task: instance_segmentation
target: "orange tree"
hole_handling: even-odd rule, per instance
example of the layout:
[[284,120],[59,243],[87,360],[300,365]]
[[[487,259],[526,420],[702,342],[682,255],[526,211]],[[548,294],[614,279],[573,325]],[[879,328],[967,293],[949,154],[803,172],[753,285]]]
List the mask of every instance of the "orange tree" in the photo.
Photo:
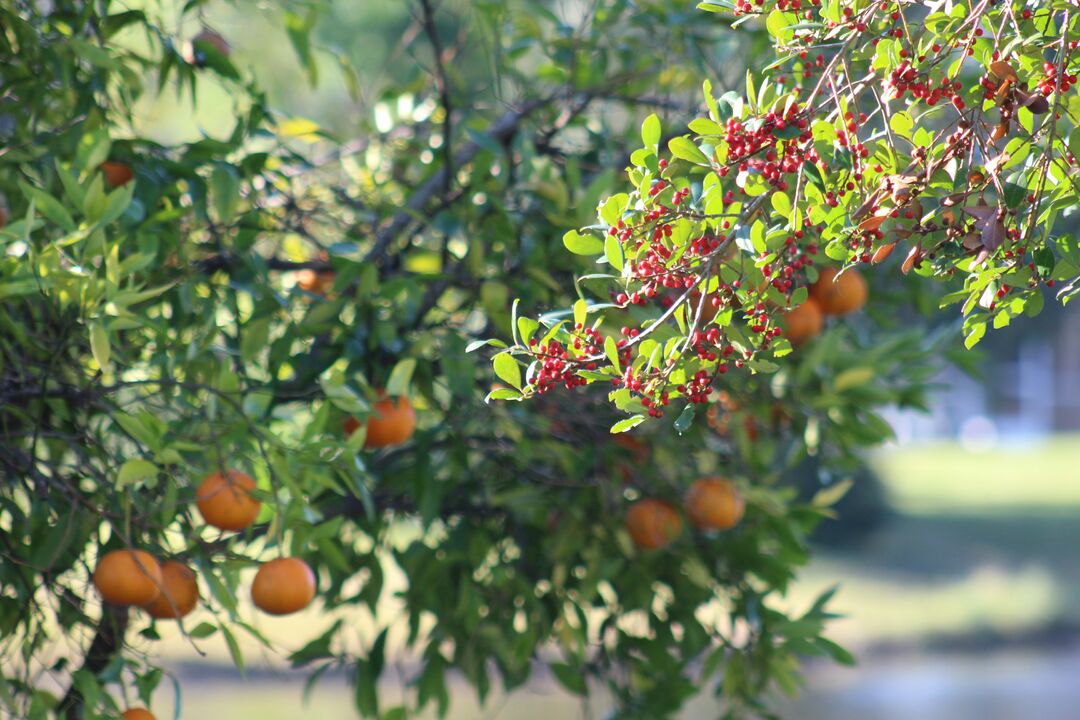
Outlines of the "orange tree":
[[[223,36],[202,25],[212,3],[137,10],[104,2],[9,3],[2,8],[0,293],[0,708],[17,717],[143,717],[164,674],[154,657],[161,623],[177,623],[191,643],[223,642],[242,667],[241,634],[269,644],[252,619],[317,606],[326,617],[286,652],[295,667],[350,673],[361,715],[393,718],[432,703],[444,714],[453,672],[486,696],[494,679],[514,689],[542,662],[570,692],[608,691],[620,717],[666,717],[697,691],[717,692],[729,716],[762,715],[768,689],[795,690],[800,656],[850,657],[823,636],[829,596],[792,612],[781,599],[807,554],[806,535],[842,493],[858,447],[889,437],[878,407],[921,404],[933,356],[949,351],[951,334],[911,331],[912,309],[937,300],[916,275],[950,281],[942,303],[963,303],[967,341],[1040,305],[1046,285],[1071,297],[1080,249],[1053,226],[1074,207],[1074,9],[1068,3],[915,7],[847,2],[597,2],[569,15],[540,0],[473,3],[463,11],[416,0],[397,29],[409,64],[381,87],[382,101],[356,141],[341,143],[313,122],[277,113]],[[231,133],[168,146],[146,133],[136,104],[168,91],[196,108],[208,84],[225,88],[236,121]],[[333,57],[354,82],[347,59],[318,32],[320,12],[342,12],[341,4],[281,3],[275,16],[311,79]],[[401,707],[376,691],[392,629],[416,660]],[[810,454],[830,484],[808,501],[795,498],[788,472]],[[494,359],[499,388],[465,350],[488,352],[509,324],[515,341]],[[625,129],[652,108],[694,132],[664,136],[658,116],[647,116],[636,151]],[[481,403],[538,396],[559,385],[587,387],[530,404]],[[862,282],[850,266],[887,259],[897,243],[904,249]],[[535,321],[507,308],[512,295],[525,307],[555,308]],[[762,58],[762,74],[745,77],[730,57]],[[615,178],[629,154],[631,189],[620,193]],[[602,273],[585,271],[576,256],[602,256]]]

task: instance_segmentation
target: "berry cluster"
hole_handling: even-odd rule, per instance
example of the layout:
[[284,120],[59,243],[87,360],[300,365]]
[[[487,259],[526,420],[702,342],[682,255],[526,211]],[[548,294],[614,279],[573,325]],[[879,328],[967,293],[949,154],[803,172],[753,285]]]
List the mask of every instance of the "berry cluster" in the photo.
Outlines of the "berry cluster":
[[932,107],[942,100],[948,100],[959,110],[964,109],[965,103],[959,94],[963,86],[959,81],[954,81],[944,75],[936,81],[927,73],[919,71],[906,60],[891,72],[885,83],[886,99],[901,99],[909,92],[915,100],[920,100]]
[[1039,83],[1039,90],[1045,97],[1053,94],[1056,90],[1063,93],[1067,91],[1076,84],[1077,78],[1075,74],[1062,73],[1060,78],[1057,73],[1057,67],[1052,63],[1048,61],[1044,63],[1044,70],[1046,73],[1046,77],[1043,81]]

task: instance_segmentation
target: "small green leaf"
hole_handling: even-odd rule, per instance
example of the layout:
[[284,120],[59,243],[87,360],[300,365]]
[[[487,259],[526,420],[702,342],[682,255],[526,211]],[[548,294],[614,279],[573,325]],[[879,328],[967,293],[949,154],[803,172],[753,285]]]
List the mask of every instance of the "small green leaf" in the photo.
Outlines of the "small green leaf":
[[606,336],[604,343],[605,355],[614,368],[621,373],[621,368],[619,359],[617,343],[612,336]]
[[849,477],[841,481],[832,484],[824,488],[816,493],[811,501],[812,506],[823,508],[831,507],[844,497],[854,484],[854,479]]
[[569,665],[564,663],[551,663],[550,668],[558,681],[564,688],[572,693],[583,696],[586,694],[586,685],[583,673],[579,670],[576,670]]
[[700,150],[696,144],[686,137],[677,137],[669,141],[668,148],[673,156],[696,164],[705,165],[709,165],[709,158]]
[[156,477],[159,468],[153,463],[145,459],[137,458],[128,460],[124,462],[119,471],[117,477],[117,486],[120,487],[137,484],[149,478]]
[[661,124],[659,119],[656,114],[650,114],[643,122],[641,130],[641,136],[644,146],[655,150],[658,146],[661,135]]
[[771,198],[771,203],[775,212],[786,219],[790,218],[791,210],[792,209],[791,202],[785,192],[775,192]]
[[685,433],[692,425],[695,415],[695,406],[692,402],[687,404],[674,423],[673,428],[680,434]]
[[415,358],[406,358],[399,361],[392,370],[386,386],[386,391],[389,396],[403,396],[408,394],[409,385],[417,363]]
[[875,376],[875,370],[871,367],[862,366],[864,367],[856,367],[845,370],[836,375],[834,382],[834,388],[839,392],[862,385],[872,380]]
[[210,194],[212,202],[211,209],[214,215],[214,220],[219,223],[228,223],[233,217],[239,205],[240,195],[240,181],[236,170],[230,165],[222,163],[215,166],[212,172],[210,180]]
[[645,415],[638,414],[615,423],[609,431],[613,434],[623,433],[635,427],[640,424],[646,419]]
[[493,360],[493,366],[496,375],[505,382],[519,390],[522,388],[521,370],[519,363],[508,353],[504,352],[495,356]]
[[589,235],[583,235],[575,230],[571,230],[563,236],[563,242],[565,246],[571,253],[579,255],[598,255],[604,251],[604,244],[601,240]]
[[583,299],[578,299],[573,306],[573,314],[576,327],[577,325],[584,326],[587,316],[588,307],[586,301]]
[[605,256],[609,264],[617,271],[621,273],[624,266],[624,258],[622,245],[616,236],[608,234],[605,240]]
[[103,325],[99,322],[92,322],[89,331],[92,354],[96,363],[103,371],[107,371],[110,367],[110,361],[111,349],[108,335]]

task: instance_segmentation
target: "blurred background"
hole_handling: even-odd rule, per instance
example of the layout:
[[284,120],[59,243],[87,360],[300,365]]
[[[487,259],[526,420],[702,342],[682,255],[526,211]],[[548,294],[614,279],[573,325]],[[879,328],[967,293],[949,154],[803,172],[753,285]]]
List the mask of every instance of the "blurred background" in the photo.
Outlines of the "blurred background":
[[[942,372],[929,413],[892,413],[896,440],[867,458],[866,470],[839,508],[841,519],[820,528],[817,555],[787,600],[803,608],[823,589],[837,584],[837,607],[848,615],[832,624],[832,636],[857,654],[856,668],[810,663],[800,698],[776,700],[781,716],[807,720],[856,718],[942,720],[1077,717],[1080,695],[1080,561],[1080,308],[1048,305],[1040,317],[991,333],[978,350]],[[280,18],[254,3],[242,3],[205,19],[232,44],[235,64],[250,69],[284,115],[309,119],[348,142],[372,127],[385,131],[409,101],[400,89],[410,81],[409,6],[394,0],[371,0],[361,3],[332,3],[317,27],[327,47],[344,48],[351,72],[331,53],[316,53],[318,84],[312,87],[282,32]],[[223,643],[216,639],[194,648],[175,636],[164,644],[169,666],[184,689],[180,718],[253,717],[270,720],[316,717],[327,720],[353,718],[344,677],[324,677],[314,686],[256,645],[246,648],[250,663],[244,676],[232,669]],[[211,82],[201,85],[197,112],[187,97],[169,94],[145,99],[142,130],[167,143],[230,132],[234,119],[227,94]],[[559,691],[555,682],[538,674],[525,691],[492,699],[483,709],[464,685],[451,699],[452,718],[603,718],[603,698],[588,705]],[[258,628],[288,652],[333,620],[312,612],[287,619],[259,618]],[[716,702],[702,698],[684,712],[686,718],[718,717]],[[159,705],[168,712],[174,700],[166,682]],[[392,698],[398,687],[389,679],[382,690]],[[451,24],[446,33],[466,31]]]

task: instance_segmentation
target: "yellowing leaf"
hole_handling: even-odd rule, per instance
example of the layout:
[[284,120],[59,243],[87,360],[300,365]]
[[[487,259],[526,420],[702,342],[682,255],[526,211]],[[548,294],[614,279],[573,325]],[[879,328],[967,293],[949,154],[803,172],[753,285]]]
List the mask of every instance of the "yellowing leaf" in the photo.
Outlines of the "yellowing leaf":
[[92,354],[96,363],[103,371],[108,369],[110,365],[110,360],[111,350],[107,332],[101,323],[95,322],[90,324],[90,341]]

